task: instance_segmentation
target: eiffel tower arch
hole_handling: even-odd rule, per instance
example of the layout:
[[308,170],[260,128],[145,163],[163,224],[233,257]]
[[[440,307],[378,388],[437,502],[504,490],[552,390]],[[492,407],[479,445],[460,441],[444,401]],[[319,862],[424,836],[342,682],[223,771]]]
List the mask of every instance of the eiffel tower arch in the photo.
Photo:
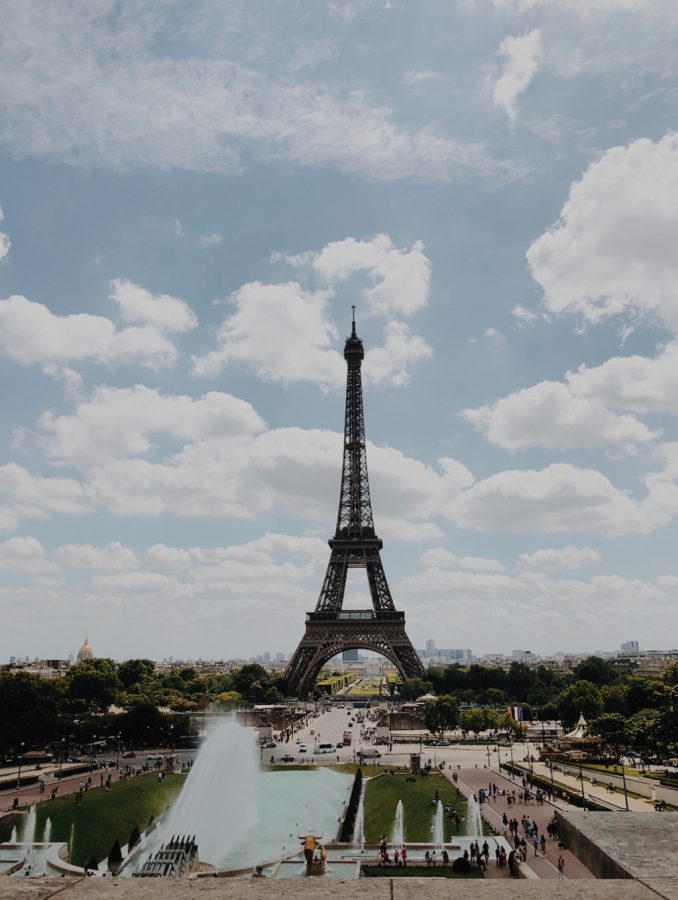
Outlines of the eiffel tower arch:
[[[329,542],[331,553],[326,573],[315,610],[307,613],[305,633],[285,672],[289,693],[302,697],[309,693],[321,668],[330,659],[347,649],[366,649],[381,654],[393,663],[403,677],[423,676],[425,670],[405,631],[405,614],[395,608],[380,556],[383,543],[375,533],[368,478],[361,371],[364,354],[363,342],[357,337],[354,317],[351,334],[345,343],[344,356],[347,364],[346,402],[342,477],[335,535]],[[348,569],[365,568],[373,607],[365,610],[342,610]]]

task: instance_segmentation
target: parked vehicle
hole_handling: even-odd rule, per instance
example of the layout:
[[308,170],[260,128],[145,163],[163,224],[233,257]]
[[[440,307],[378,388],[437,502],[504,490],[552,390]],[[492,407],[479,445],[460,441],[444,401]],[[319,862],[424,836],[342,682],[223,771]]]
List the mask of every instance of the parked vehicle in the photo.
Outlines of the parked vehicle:
[[315,745],[314,752],[319,754],[330,753],[335,753],[335,744],[327,742],[323,742]]
[[309,751],[308,750],[305,744],[301,744],[298,749],[300,753],[306,753]]

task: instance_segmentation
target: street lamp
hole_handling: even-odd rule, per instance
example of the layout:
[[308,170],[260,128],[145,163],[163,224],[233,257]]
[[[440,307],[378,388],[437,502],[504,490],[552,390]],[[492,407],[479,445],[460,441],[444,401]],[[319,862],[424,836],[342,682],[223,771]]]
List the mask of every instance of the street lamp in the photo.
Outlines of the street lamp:
[[586,807],[586,801],[584,789],[583,766],[580,758],[580,778],[582,801],[582,808],[585,809]]
[[65,738],[61,738],[61,749],[59,767],[58,774],[59,782],[61,778],[62,767],[64,759],[65,753]]
[[96,734],[93,734],[90,744],[90,771],[93,771],[94,765],[94,745],[96,738]]
[[625,803],[625,807],[626,811],[629,811],[629,804],[628,800],[627,787],[625,773],[625,767],[622,759],[622,774],[624,795]]
[[510,748],[511,770],[511,777],[513,781],[515,777],[514,769],[513,766],[514,766],[513,747],[513,740],[511,737],[510,742]]
[[488,763],[488,769],[492,768],[491,767],[490,754],[489,744],[489,740],[486,746],[487,757]]
[[23,757],[23,749],[26,743],[22,742],[20,744],[20,751],[19,764],[17,780],[17,791],[20,787],[20,782],[21,772]]

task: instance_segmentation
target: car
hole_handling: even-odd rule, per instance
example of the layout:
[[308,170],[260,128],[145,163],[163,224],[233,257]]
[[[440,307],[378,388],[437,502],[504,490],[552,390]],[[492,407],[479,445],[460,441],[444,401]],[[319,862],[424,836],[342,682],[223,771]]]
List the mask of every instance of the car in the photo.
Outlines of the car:
[[352,722],[354,721],[352,721],[348,723],[348,726],[352,728],[354,723]]
[[359,751],[358,756],[364,759],[377,759],[381,758],[381,752],[375,748],[370,748],[363,750]]
[[129,759],[131,758],[135,758],[137,754],[133,751],[128,751],[123,754],[123,758]]
[[265,742],[261,745],[263,750],[264,749],[273,749],[277,747],[277,743],[271,740]]
[[164,758],[161,754],[149,754],[146,758],[147,763],[148,762],[154,762],[160,760]]
[[310,735],[314,735],[315,733],[314,729],[310,729]]
[[299,738],[297,738],[295,742],[296,744],[300,744],[301,743],[301,739]]
[[343,742],[336,744],[336,749],[338,750],[342,750],[344,746]]
[[290,754],[286,753],[280,757],[281,761],[286,762],[293,762],[295,757]]
[[300,753],[306,753],[309,751],[308,750],[305,744],[300,744],[299,748],[298,748]]

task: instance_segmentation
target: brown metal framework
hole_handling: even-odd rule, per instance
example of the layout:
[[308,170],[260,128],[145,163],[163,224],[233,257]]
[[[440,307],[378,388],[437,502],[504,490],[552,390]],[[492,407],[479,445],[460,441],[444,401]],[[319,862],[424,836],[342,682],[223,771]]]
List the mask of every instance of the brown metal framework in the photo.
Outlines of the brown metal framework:
[[[344,356],[347,366],[346,404],[342,477],[336,531],[329,543],[331,555],[315,611],[307,613],[305,633],[286,671],[289,692],[302,697],[311,690],[318,672],[329,659],[346,649],[368,649],[381,654],[393,662],[404,678],[423,675],[423,667],[405,631],[405,614],[395,609],[380,556],[383,543],[375,533],[368,479],[361,373],[364,347],[356,332],[354,319],[351,334],[345,343]],[[373,609],[342,611],[348,568],[365,568]]]

